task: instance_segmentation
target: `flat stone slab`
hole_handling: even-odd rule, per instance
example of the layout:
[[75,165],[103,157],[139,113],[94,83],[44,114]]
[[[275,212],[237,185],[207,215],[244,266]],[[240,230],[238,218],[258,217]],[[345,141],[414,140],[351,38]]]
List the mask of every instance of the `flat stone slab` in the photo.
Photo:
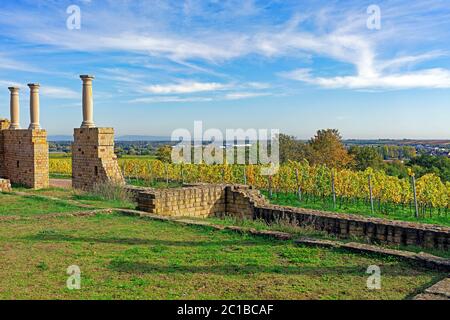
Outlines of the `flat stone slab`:
[[302,238],[295,240],[296,243],[311,246],[315,246],[333,248],[343,248],[349,250],[358,252],[371,253],[393,256],[418,263],[428,268],[446,271],[450,271],[450,260],[421,252],[422,253],[417,253],[406,251],[391,249],[378,246],[353,242],[348,243],[329,240],[325,240],[306,238]]
[[447,298],[445,299],[450,299],[450,278],[447,278],[437,283],[429,288],[425,290],[425,293],[430,294],[437,295]]
[[420,294],[414,297],[413,300],[441,300],[445,301],[450,300],[443,296],[432,294],[428,294],[424,293],[426,294]]

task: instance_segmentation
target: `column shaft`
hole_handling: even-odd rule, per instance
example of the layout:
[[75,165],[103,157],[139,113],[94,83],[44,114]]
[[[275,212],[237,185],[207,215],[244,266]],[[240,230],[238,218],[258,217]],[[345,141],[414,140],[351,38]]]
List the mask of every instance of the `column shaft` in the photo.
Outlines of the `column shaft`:
[[83,82],[83,98],[82,102],[83,108],[83,120],[81,128],[91,128],[95,127],[93,119],[93,101],[92,84],[93,76],[85,75],[80,76]]
[[40,129],[40,118],[39,111],[40,113],[39,89],[40,85],[38,84],[28,84],[28,85],[30,89],[30,122],[29,129],[36,130]]
[[17,87],[9,87],[10,93],[10,112],[11,122],[10,129],[14,130],[19,129],[20,129],[20,109],[19,111],[20,106],[19,101],[19,90],[21,90]]

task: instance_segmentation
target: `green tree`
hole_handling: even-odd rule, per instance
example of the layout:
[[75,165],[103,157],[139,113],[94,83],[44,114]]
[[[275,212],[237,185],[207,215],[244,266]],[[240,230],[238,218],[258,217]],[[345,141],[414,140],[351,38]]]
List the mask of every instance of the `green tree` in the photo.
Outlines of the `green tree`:
[[307,158],[308,146],[304,143],[298,140],[294,136],[290,136],[285,134],[279,134],[279,145],[280,163],[284,163],[288,161],[301,161]]
[[310,153],[308,156],[310,163],[317,165],[322,164],[332,168],[342,168],[350,166],[353,160],[352,156],[348,152],[343,144],[341,135],[337,129],[317,130],[317,134],[309,141]]
[[354,165],[357,170],[363,171],[369,167],[374,169],[378,169],[382,167],[383,163],[383,159],[379,152],[376,148],[367,146],[360,147],[358,146],[354,146],[350,148],[349,153],[354,159]]
[[164,145],[164,146],[159,147],[156,152],[156,158],[161,161],[166,163],[170,163],[172,162],[171,158],[172,152],[172,147],[168,145]]

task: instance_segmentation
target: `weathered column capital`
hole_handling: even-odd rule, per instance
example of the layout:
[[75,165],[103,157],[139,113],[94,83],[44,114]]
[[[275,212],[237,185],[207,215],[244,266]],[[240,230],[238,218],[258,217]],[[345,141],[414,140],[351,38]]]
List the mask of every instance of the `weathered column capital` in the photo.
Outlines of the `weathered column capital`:
[[93,119],[93,100],[92,85],[92,81],[95,77],[91,75],[79,75],[83,82],[83,98],[82,102],[83,112],[83,121],[80,128],[94,128],[95,126]]
[[19,100],[19,94],[20,88],[18,87],[13,86],[8,88],[10,91],[10,112],[11,122],[10,129],[14,130],[19,129],[20,129]]
[[30,122],[29,129],[34,130],[40,129],[39,112],[40,105],[39,98],[39,91],[40,85],[37,83],[31,83],[27,85],[30,89]]
[[11,94],[19,94],[20,88],[18,87],[11,86],[13,87],[8,87],[9,91],[10,89]]
[[40,86],[40,84],[38,83],[32,83],[28,84],[28,87],[32,90],[39,90]]
[[96,79],[95,78],[95,76],[91,75],[80,75],[81,80],[82,78],[83,84],[92,84],[92,80]]

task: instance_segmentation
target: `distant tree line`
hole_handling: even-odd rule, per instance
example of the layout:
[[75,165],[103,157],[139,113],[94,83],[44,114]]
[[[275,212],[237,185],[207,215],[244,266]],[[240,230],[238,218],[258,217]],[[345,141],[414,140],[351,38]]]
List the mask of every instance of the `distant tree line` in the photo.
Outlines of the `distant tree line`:
[[404,178],[408,178],[408,169],[412,170],[418,178],[426,174],[433,173],[440,177],[442,181],[450,181],[450,159],[442,156],[421,155],[417,155],[414,147],[408,146],[351,146],[348,150],[344,144],[342,138],[338,130],[334,129],[327,129],[325,130],[319,130],[313,138],[306,142],[297,140],[295,137],[284,134],[280,134],[280,161],[283,163],[290,161],[301,161],[305,159],[312,165],[318,165],[322,164],[332,168],[342,169],[347,168],[361,171],[370,168],[383,170],[389,175]]

